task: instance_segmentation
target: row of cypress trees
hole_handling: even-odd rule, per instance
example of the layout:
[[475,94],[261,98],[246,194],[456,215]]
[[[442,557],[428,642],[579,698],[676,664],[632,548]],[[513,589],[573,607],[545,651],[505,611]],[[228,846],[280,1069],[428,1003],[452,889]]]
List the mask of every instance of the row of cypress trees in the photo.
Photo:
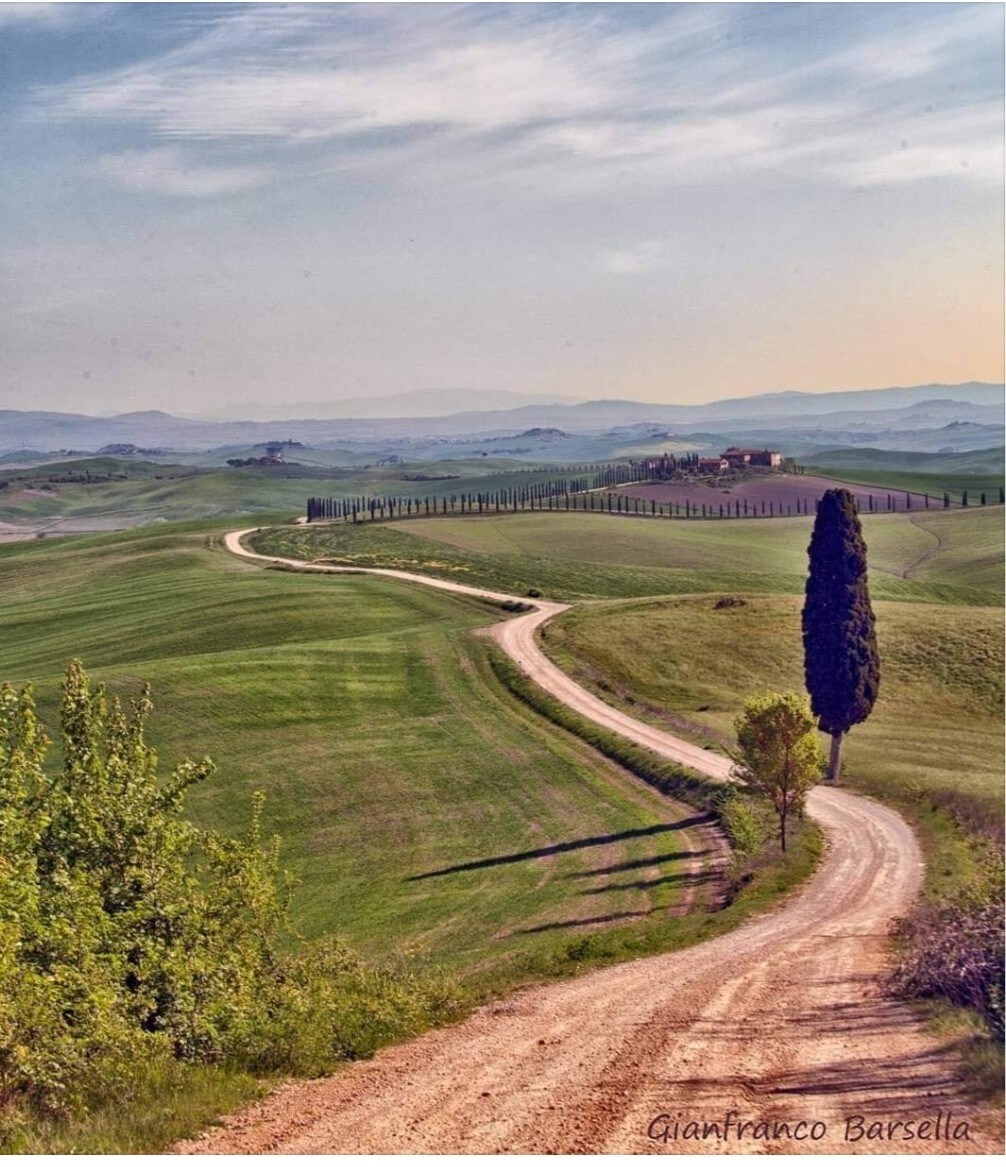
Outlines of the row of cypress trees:
[[[466,492],[427,498],[399,496],[311,497],[306,501],[308,522],[339,520],[353,521],[458,514],[506,513],[541,510],[588,511],[670,518],[700,518],[781,517],[813,514],[820,500],[816,498],[798,498],[792,503],[735,499],[724,503],[696,503],[691,501],[663,503],[611,493],[600,493],[583,477],[557,480],[489,491]],[[913,496],[906,491],[903,508],[898,506],[899,494],[867,495],[867,509],[870,514],[913,509]],[[939,504],[939,500],[927,493],[921,496],[923,510]],[[945,491],[942,501],[944,509],[952,505],[949,493]],[[860,502],[851,494],[853,508],[860,510]],[[981,492],[981,506],[987,505],[987,494]],[[962,497],[962,506],[969,506],[966,490]],[[1000,489],[998,501],[1003,502],[1003,493]]]
[[347,498],[311,497],[306,501],[308,522],[343,518],[353,520],[455,514],[498,513],[528,510],[554,509],[555,500],[583,496],[590,489],[586,478],[575,478],[543,482],[488,491],[462,492],[422,498],[413,496],[360,496]]

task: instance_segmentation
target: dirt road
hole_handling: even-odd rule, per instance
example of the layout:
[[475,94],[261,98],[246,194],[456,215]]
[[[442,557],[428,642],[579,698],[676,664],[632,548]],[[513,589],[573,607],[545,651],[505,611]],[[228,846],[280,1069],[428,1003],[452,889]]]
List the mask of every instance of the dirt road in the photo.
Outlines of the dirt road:
[[[891,917],[903,912],[919,888],[923,867],[915,839],[900,816],[877,803],[839,790],[817,788],[808,805],[828,837],[828,853],[814,877],[783,906],[729,934],[681,952],[641,960],[527,991],[323,1080],[293,1083],[176,1151],[220,1153],[577,1152],[742,1153],[991,1153],[1003,1147],[996,1116],[969,1106],[959,1091],[959,1067],[940,1039],[923,1030],[907,1008],[885,999],[879,990]],[[725,760],[610,708],[567,678],[537,647],[533,630],[564,606],[537,601],[536,610],[496,626],[496,639],[536,681],[585,715],[661,753],[721,779],[728,769]],[[452,591],[509,598],[394,570],[376,572]],[[263,560],[242,548],[240,531],[226,537],[229,551]]]

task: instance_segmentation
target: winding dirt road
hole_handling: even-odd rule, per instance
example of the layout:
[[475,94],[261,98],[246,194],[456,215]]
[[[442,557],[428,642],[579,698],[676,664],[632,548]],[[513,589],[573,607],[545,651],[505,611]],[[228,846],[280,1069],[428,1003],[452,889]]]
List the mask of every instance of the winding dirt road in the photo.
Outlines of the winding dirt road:
[[[886,966],[890,920],[904,911],[920,888],[923,864],[914,836],[896,812],[847,791],[816,788],[807,803],[828,838],[827,854],[813,878],[779,908],[724,936],[689,949],[604,969],[564,983],[537,987],[480,1010],[458,1025],[430,1033],[324,1079],[288,1085],[177,1151],[223,1153],[611,1153],[992,1153],[1003,1149],[998,1115],[968,1104],[960,1088],[961,1068],[946,1042],[921,1028],[909,1009],[882,996],[879,983]],[[534,630],[566,606],[537,600],[534,610],[494,626],[497,641],[536,682],[587,717],[678,762],[722,780],[730,769],[724,759],[613,709],[569,679],[538,648]],[[517,598],[399,571],[374,569],[372,573],[499,601]],[[301,565],[256,554],[242,547],[243,530],[226,536],[227,550],[258,561]]]

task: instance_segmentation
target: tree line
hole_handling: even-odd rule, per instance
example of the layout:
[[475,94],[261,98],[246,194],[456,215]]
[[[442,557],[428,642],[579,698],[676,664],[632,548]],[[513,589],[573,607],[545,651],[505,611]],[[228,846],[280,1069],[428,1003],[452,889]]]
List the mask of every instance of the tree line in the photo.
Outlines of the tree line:
[[555,509],[556,500],[577,497],[589,490],[589,479],[573,478],[502,488],[491,491],[471,491],[424,497],[408,496],[358,496],[346,498],[308,497],[306,514],[309,521],[343,519],[355,522],[367,519],[435,516],[439,514],[464,514],[499,513],[529,510]]
[[[306,511],[308,522],[343,520],[355,523],[368,520],[531,511],[599,512],[659,518],[724,519],[747,517],[788,517],[814,514],[823,496],[799,497],[791,502],[739,499],[716,503],[684,501],[662,503],[603,490],[608,471],[589,477],[567,478],[488,491],[473,491],[423,497],[401,496],[308,497]],[[905,491],[903,508],[899,506],[901,492],[867,496],[866,511],[871,514],[892,513],[901,510],[947,508],[953,505],[948,491],[940,498],[926,493],[919,497]],[[857,514],[862,508],[859,499],[849,494]],[[964,490],[961,505],[969,507],[969,494]],[[987,492],[980,492],[980,506],[987,505]],[[1003,503],[1003,490],[999,490],[999,503]]]

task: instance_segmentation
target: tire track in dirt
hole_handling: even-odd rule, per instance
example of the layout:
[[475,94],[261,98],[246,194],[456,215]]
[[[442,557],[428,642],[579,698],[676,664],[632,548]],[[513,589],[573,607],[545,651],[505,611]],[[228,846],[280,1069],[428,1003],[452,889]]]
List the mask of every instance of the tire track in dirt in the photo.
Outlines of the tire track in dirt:
[[[688,1153],[991,1153],[1002,1149],[1000,1117],[968,1103],[962,1091],[959,1063],[946,1041],[922,1028],[909,1008],[882,995],[891,920],[906,910],[922,884],[922,860],[915,838],[899,815],[870,799],[819,786],[808,797],[808,809],[826,832],[827,854],[813,877],[780,906],[728,934],[688,949],[599,970],[570,981],[533,988],[481,1009],[462,1022],[384,1051],[327,1079],[289,1084],[178,1151],[221,1153],[572,1153],[655,1152]],[[582,714],[665,756],[716,778],[726,778],[730,762],[612,709],[567,678],[536,646],[534,629],[566,606],[540,600],[533,611],[494,626],[493,637],[535,681]],[[373,573],[499,601],[512,597],[388,569]],[[818,1123],[814,1139],[749,1127],[744,1138],[736,1136],[737,1122]],[[708,1138],[683,1138],[687,1122],[720,1123]],[[884,1123],[930,1122],[924,1138]],[[240,546],[241,531],[226,536],[228,550],[268,563]],[[650,1137],[678,1122],[678,1133],[667,1141]],[[965,1133],[953,1141],[933,1131]],[[882,1137],[866,1138],[873,1121]]]
[[903,578],[910,579],[922,564],[937,555],[944,548],[944,541],[938,532],[922,525],[916,518],[912,517],[909,521],[912,526],[929,536],[935,541],[923,551],[902,570],[901,574]]

